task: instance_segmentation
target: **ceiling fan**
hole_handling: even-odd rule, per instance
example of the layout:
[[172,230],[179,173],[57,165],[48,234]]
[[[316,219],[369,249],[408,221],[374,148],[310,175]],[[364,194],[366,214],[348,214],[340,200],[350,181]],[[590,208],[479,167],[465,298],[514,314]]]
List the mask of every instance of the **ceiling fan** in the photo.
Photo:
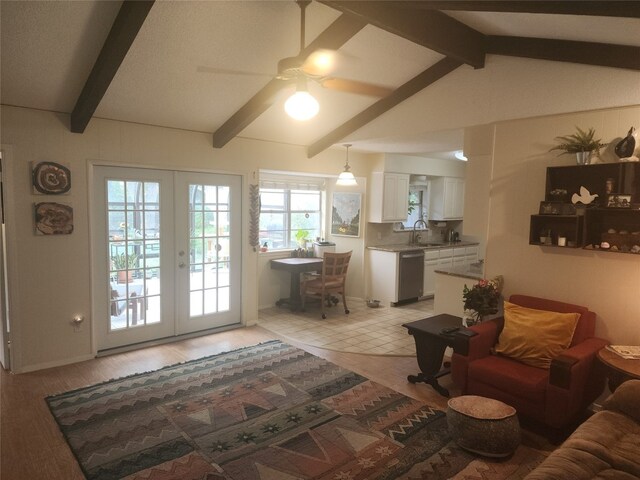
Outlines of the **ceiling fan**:
[[386,97],[394,90],[383,86],[353,80],[333,77],[331,73],[335,69],[338,56],[345,58],[335,50],[321,49],[316,50],[310,54],[305,54],[305,10],[312,0],[296,0],[301,12],[300,31],[300,52],[297,56],[284,58],[278,62],[276,75],[246,71],[206,67],[202,66],[198,67],[198,71],[223,74],[231,74],[265,76],[296,84],[296,92],[285,102],[285,109],[290,116],[298,120],[307,120],[314,117],[318,113],[319,103],[308,93],[307,80],[315,81],[323,87],[332,90],[377,97]]

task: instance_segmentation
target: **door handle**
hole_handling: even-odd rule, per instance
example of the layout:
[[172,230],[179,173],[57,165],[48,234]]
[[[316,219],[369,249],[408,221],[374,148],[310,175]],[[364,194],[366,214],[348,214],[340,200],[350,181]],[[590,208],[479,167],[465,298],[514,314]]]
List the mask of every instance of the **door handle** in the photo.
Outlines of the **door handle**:
[[181,262],[178,264],[179,268],[183,268],[185,267],[185,263],[183,262]]

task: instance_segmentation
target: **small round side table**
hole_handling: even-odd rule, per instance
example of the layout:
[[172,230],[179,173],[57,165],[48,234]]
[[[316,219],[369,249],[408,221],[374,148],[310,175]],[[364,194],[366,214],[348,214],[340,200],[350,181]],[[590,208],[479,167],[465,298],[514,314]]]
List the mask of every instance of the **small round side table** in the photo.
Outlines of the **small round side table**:
[[600,350],[597,355],[598,360],[606,367],[607,371],[609,391],[613,392],[622,382],[632,379],[640,379],[640,360],[632,359],[625,359],[619,355],[611,351],[605,347]]
[[520,443],[521,435],[518,419],[514,408],[497,400],[475,395],[464,395],[449,400],[446,414],[449,430],[453,438],[460,447],[473,453],[491,457],[505,457],[513,454]]

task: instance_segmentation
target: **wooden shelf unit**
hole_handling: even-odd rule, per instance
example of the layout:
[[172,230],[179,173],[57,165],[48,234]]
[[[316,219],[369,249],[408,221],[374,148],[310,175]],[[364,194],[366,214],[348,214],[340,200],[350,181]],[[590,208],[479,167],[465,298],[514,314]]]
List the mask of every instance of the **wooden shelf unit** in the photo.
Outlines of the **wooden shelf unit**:
[[[572,195],[580,192],[581,187],[585,187],[590,193],[598,195],[592,203],[583,208],[579,208],[575,215],[542,214],[531,214],[529,244],[541,246],[557,247],[557,239],[560,234],[567,238],[567,245],[559,248],[584,248],[595,251],[626,253],[635,245],[640,245],[640,163],[609,163],[603,164],[577,166],[547,167],[545,197],[545,202],[559,202],[570,204]],[[621,208],[607,207],[610,195],[624,195],[630,206]],[[547,236],[551,231],[551,241],[543,244],[540,240],[540,236]],[[608,242],[614,250],[598,248],[602,242]],[[611,191],[607,194],[607,184],[611,185]],[[557,194],[564,189],[567,194]]]

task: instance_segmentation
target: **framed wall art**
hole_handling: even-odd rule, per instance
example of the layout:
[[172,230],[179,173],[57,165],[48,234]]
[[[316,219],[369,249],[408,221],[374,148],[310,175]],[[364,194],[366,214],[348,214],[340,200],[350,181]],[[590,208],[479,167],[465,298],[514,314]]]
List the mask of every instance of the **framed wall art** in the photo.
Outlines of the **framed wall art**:
[[361,193],[339,192],[334,192],[332,198],[331,233],[333,235],[359,237],[360,229]]
[[32,182],[34,193],[52,195],[66,194],[71,189],[71,174],[70,169],[63,165],[53,162],[40,162],[32,166]]
[[71,205],[52,202],[43,202],[34,204],[35,231],[37,235],[58,235],[71,234],[74,228],[73,219],[73,209]]

